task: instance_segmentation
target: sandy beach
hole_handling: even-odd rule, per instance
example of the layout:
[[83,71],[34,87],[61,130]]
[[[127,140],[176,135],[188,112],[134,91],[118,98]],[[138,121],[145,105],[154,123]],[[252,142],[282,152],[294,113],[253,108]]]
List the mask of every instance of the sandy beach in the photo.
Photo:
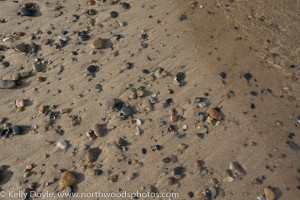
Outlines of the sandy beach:
[[[300,96],[300,47],[299,2],[291,0],[285,1],[267,0],[240,1],[236,0],[160,1],[132,0],[128,1],[106,0],[91,1],[79,0],[42,1],[2,0],[0,4],[0,122],[0,199],[174,199],[279,200],[297,200],[300,195],[300,138],[299,134],[300,118],[299,100]],[[69,197],[58,197],[58,193],[84,195],[99,192],[121,195],[127,192],[145,193],[149,196],[132,198],[122,196],[118,198],[93,196]]]

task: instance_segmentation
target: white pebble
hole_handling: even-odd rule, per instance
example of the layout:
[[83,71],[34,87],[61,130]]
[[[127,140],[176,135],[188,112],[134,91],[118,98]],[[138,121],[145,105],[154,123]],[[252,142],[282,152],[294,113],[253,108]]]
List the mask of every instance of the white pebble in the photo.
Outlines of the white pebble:
[[136,125],[139,126],[143,123],[142,122],[140,119],[136,119]]
[[62,140],[57,143],[57,147],[63,150],[67,148],[68,144],[66,140]]

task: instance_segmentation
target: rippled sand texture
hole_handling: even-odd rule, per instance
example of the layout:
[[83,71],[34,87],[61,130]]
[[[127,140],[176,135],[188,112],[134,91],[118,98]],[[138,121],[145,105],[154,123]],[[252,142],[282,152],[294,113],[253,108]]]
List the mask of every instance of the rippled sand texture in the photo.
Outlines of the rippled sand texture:
[[[212,185],[224,189],[225,195],[218,194],[217,198],[230,200],[253,199],[262,194],[265,187],[270,187],[276,192],[276,200],[296,200],[299,196],[299,151],[300,139],[297,118],[300,114],[299,103],[300,95],[299,72],[299,3],[295,1],[221,1],[199,0],[197,5],[188,1],[136,0],[128,1],[132,7],[127,11],[118,4],[112,5],[98,1],[95,6],[88,6],[84,0],[59,1],[31,1],[39,4],[40,12],[37,17],[22,17],[17,15],[18,7],[25,2],[0,1],[0,18],[5,18],[7,23],[0,23],[0,38],[9,33],[22,31],[27,33],[15,42],[0,42],[10,48],[0,52],[10,64],[8,68],[0,67],[0,75],[3,80],[22,70],[31,70],[34,58],[41,58],[49,61],[40,72],[33,72],[31,77],[22,79],[22,84],[13,89],[0,91],[0,117],[6,117],[8,123],[27,126],[24,135],[0,139],[0,165],[8,165],[0,182],[1,189],[5,191],[25,189],[37,181],[37,191],[60,192],[58,180],[44,188],[46,182],[61,175],[60,168],[77,172],[78,180],[76,186],[78,192],[150,191],[154,187],[160,192],[179,192],[180,200],[189,199],[188,192],[193,192],[196,199],[200,199],[199,194]],[[207,112],[208,107],[198,108],[195,97],[206,97],[212,107],[219,107],[224,116],[219,126],[208,125],[208,134],[198,134],[205,131],[205,125],[197,120],[196,112]],[[136,111],[132,119],[142,119],[142,135],[135,135],[136,126],[131,119],[121,120],[119,114],[108,108],[108,99],[117,98],[130,104]],[[38,113],[39,104],[56,105],[50,108],[57,113],[64,108],[70,109],[70,113],[59,114],[53,125],[46,125],[44,116]],[[225,173],[231,162],[238,162],[247,173],[231,182],[226,181]],[[29,55],[13,50],[14,46],[22,42],[32,43],[32,34],[36,36],[34,42],[40,46],[38,53]],[[97,123],[104,123],[110,131],[104,136],[91,140],[85,135]],[[61,50],[42,43],[47,39],[57,40],[63,31],[68,31],[69,41]],[[168,185],[167,180],[172,174],[172,169],[181,165],[186,169],[179,185]],[[111,40],[113,48],[94,51],[91,43],[98,37]],[[92,167],[87,164],[87,146],[101,149],[101,154]],[[145,86],[147,92],[143,98],[131,99],[131,87]],[[143,103],[151,98],[152,93],[157,95],[157,102],[152,111],[143,110]],[[126,151],[122,151],[113,144],[122,136],[131,143]],[[185,72],[185,85],[180,87],[173,82],[177,72]],[[27,99],[24,112],[18,112],[14,105],[16,99]],[[180,138],[173,132],[166,131],[170,123],[178,127],[178,133],[185,133],[186,137]],[[76,32],[89,29],[90,39],[82,42]],[[66,150],[58,150],[55,144],[63,138],[70,143]],[[87,67],[92,64],[99,67],[95,77],[87,76]],[[153,73],[158,66],[167,71],[165,77],[152,77]],[[23,178],[23,173],[28,163],[34,163],[31,176]],[[169,112],[175,108],[181,120],[171,123]],[[141,32],[148,33],[147,48],[141,48]],[[179,161],[163,164],[162,159],[176,155]],[[78,116],[81,120],[79,125],[71,126],[72,116]],[[110,11],[119,11],[119,18],[110,18]],[[84,13],[85,9],[96,9],[95,16]],[[151,151],[152,145],[162,145],[161,151]],[[174,99],[168,108],[164,108],[164,104],[168,98]],[[104,170],[101,176],[94,176],[94,169]],[[261,184],[254,183],[255,178],[266,177]],[[251,73],[253,77],[248,82],[244,77],[245,73]],[[61,10],[54,11],[55,4],[62,2]],[[181,152],[177,149],[182,142],[187,148]],[[74,14],[81,16],[77,22],[71,22]],[[135,64],[129,69],[123,68],[127,62]],[[118,174],[117,182],[110,181],[112,175]],[[135,179],[129,180],[131,173],[140,174]],[[103,87],[100,93],[95,90],[97,83]],[[198,159],[204,164],[201,169],[196,164]],[[37,77],[45,77],[47,81],[39,82]],[[119,41],[115,36],[116,32],[123,36]],[[224,80],[220,75],[221,71],[227,74]],[[167,125],[161,125],[161,119],[167,120]],[[147,148],[147,154],[142,154],[142,148]],[[142,73],[146,68],[151,74]],[[295,137],[289,138],[290,133],[295,133]],[[184,132],[183,125],[189,128]],[[218,180],[218,184],[214,183],[213,178]],[[119,25],[125,21],[127,26]]]

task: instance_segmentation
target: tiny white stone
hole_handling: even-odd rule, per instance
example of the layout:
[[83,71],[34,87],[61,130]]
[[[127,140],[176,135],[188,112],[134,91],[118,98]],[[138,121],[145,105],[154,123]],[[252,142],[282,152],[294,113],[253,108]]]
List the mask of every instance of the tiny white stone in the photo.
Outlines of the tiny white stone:
[[9,36],[6,37],[1,40],[4,42],[10,41],[12,38]]
[[188,126],[187,125],[183,125],[183,130],[187,130]]
[[207,106],[207,102],[200,102],[199,105],[199,107],[203,108]]
[[141,135],[141,129],[137,126],[135,131],[135,135]]
[[143,123],[142,122],[140,119],[136,119],[136,125],[139,126]]

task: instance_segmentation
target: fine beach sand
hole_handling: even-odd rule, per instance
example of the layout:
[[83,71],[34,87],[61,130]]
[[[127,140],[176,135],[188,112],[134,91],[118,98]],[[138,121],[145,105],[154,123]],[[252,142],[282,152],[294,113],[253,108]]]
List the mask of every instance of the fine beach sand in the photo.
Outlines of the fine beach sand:
[[[0,117],[7,118],[0,126],[4,130],[5,122],[24,127],[24,134],[0,139],[0,165],[5,165],[5,169],[0,174],[0,191],[19,191],[30,187],[32,183],[37,183],[36,192],[54,192],[61,191],[58,180],[44,188],[46,182],[52,179],[59,180],[61,168],[75,172],[77,177],[76,192],[103,192],[134,191],[147,192],[151,186],[159,192],[176,192],[180,195],[179,199],[189,199],[188,192],[194,192],[194,199],[204,199],[198,194],[210,187],[218,188],[216,199],[238,200],[245,199],[255,199],[264,193],[264,188],[270,188],[274,191],[276,200],[297,200],[300,195],[299,171],[300,167],[299,156],[300,148],[299,125],[300,73],[299,48],[300,34],[299,16],[300,4],[296,1],[264,1],[212,0],[194,1],[130,0],[131,9],[126,10],[118,4],[111,5],[109,1],[96,1],[96,5],[90,6],[84,0],[46,1],[32,1],[40,7],[36,17],[17,16],[18,8],[29,1],[0,1],[0,19],[5,18],[5,23],[0,23],[0,39],[14,32],[27,33],[16,41],[0,42],[8,48],[0,52],[3,61],[9,61],[10,67],[0,67],[1,80],[8,80],[15,74],[25,70],[31,70],[35,57],[48,61],[41,72],[32,72],[30,77],[21,79],[21,84],[12,89],[0,89]],[[223,115],[219,126],[201,122],[195,123],[196,112],[207,112],[209,107],[218,107]],[[122,120],[117,112],[108,107],[108,100],[117,98],[129,104],[136,111],[131,118]],[[229,183],[226,172],[231,162],[238,162],[246,172]],[[58,115],[51,126],[45,125],[45,115],[37,113],[40,104],[47,105]],[[14,50],[14,46],[23,42],[29,44],[33,42],[41,46],[36,54],[28,54]],[[108,130],[105,136],[89,139],[85,134],[98,123],[105,124]],[[57,50],[54,46],[43,44],[46,39],[58,40],[64,30],[70,39],[63,48]],[[179,165],[185,168],[183,175],[175,185],[167,185],[167,178],[172,176],[172,170]],[[111,40],[112,48],[95,50],[91,44],[98,37]],[[92,166],[87,163],[87,146],[100,149],[101,153]],[[126,151],[119,150],[114,144],[121,136],[131,143]],[[132,88],[146,87],[145,96],[131,100]],[[185,84],[181,87],[173,82],[178,72],[185,72]],[[144,105],[155,93],[157,101],[151,111],[144,110]],[[195,97],[206,97],[210,105],[201,109],[195,102]],[[18,99],[25,99],[25,110],[18,113],[14,103]],[[135,135],[134,119],[141,119],[142,135]],[[90,38],[83,42],[75,32],[88,30]],[[99,66],[95,76],[87,76],[88,65]],[[171,123],[169,114],[171,109],[176,109],[179,120]],[[68,149],[62,150],[57,148],[56,143],[64,139],[68,142]],[[153,73],[159,66],[167,72],[165,76],[154,77]],[[163,158],[177,155],[178,162],[162,163]],[[180,139],[175,131],[167,132],[169,124],[176,125],[178,134],[186,136]],[[29,163],[34,165],[28,177],[24,177],[24,171]],[[141,48],[143,32],[147,34],[147,48]],[[78,116],[80,123],[72,127],[72,116]],[[94,169],[101,169],[104,173],[98,177],[94,175]],[[198,136],[207,125],[209,134],[203,134],[203,138]],[[110,17],[110,11],[117,11],[120,15],[116,18]],[[162,150],[151,151],[153,145],[162,145]],[[83,12],[88,9],[96,10],[95,16]],[[173,101],[168,108],[163,105],[170,97]],[[243,77],[248,72],[253,76],[249,82]],[[115,183],[109,179],[117,173],[119,178]],[[178,151],[178,144],[186,144],[186,149]],[[127,62],[133,63],[132,69],[123,68]],[[102,92],[95,91],[96,84],[102,85]],[[58,113],[63,108],[71,109],[69,113]],[[139,173],[135,179],[129,180],[131,173]],[[201,160],[203,167],[195,166],[196,160]],[[81,17],[76,21],[71,23],[74,14]],[[39,82],[37,77],[45,77],[47,81]],[[54,5],[61,5],[61,9],[54,11]],[[220,75],[221,71],[227,74],[224,80]],[[159,125],[162,119],[166,121],[167,125]],[[127,22],[128,26],[121,26],[119,22]],[[117,40],[114,34],[121,34],[121,38]],[[147,148],[147,154],[142,153],[143,148]],[[184,125],[188,126],[187,131],[182,130]],[[144,68],[148,70],[149,74],[143,73]],[[256,97],[250,93],[257,92]]]

